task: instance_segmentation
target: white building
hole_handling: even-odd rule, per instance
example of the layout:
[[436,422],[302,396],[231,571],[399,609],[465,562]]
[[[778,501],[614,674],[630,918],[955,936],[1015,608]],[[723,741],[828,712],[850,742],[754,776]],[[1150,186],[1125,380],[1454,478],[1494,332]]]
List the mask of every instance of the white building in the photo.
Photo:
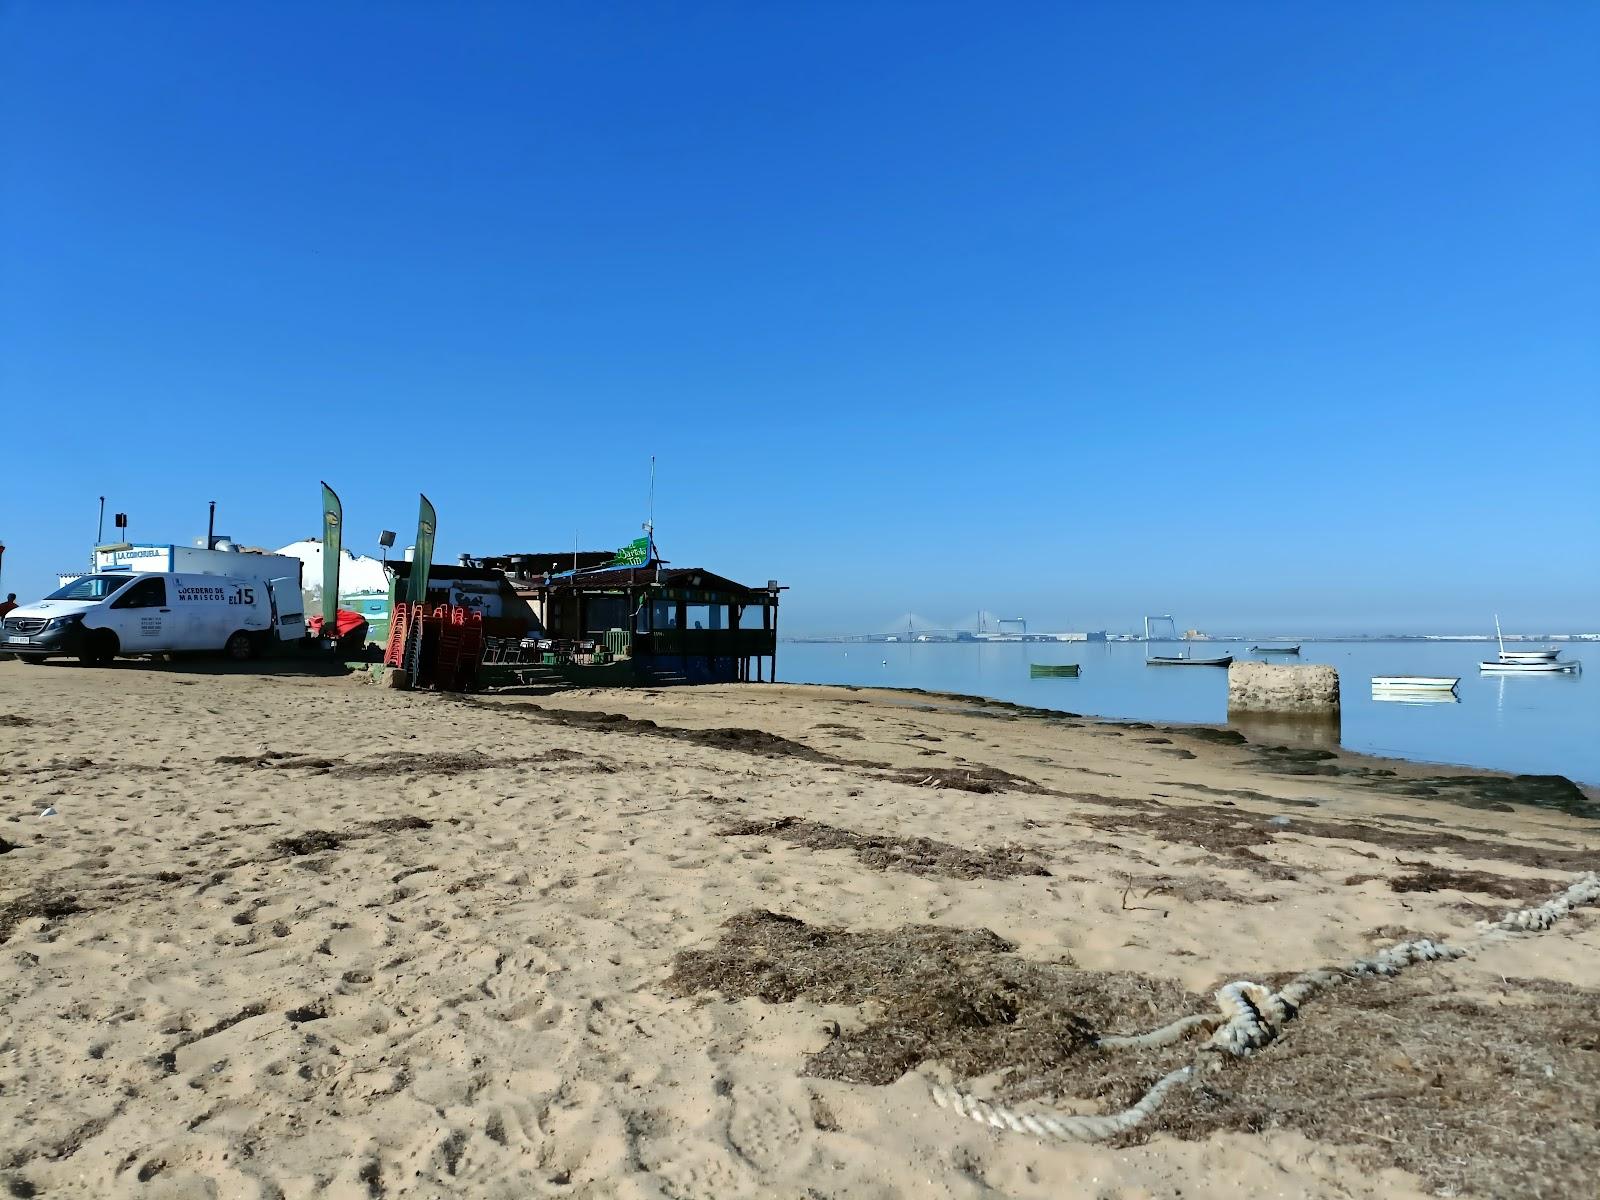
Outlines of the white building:
[[[390,582],[383,561],[371,557],[353,555],[349,550],[340,550],[338,607],[358,613],[367,620],[369,641],[382,641],[386,636],[390,614],[389,603]],[[276,553],[298,559],[303,565],[302,586],[307,615],[322,612],[324,549],[320,539],[311,538],[294,542],[282,548]]]

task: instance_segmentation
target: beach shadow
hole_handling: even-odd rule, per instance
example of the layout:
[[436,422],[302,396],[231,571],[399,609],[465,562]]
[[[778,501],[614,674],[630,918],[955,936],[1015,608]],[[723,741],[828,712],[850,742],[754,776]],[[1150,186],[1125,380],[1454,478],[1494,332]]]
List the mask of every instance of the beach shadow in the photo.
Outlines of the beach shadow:
[[239,662],[197,654],[173,656],[170,661],[155,659],[118,659],[107,665],[89,668],[69,659],[53,659],[31,666],[34,671],[59,670],[79,672],[141,672],[185,676],[305,676],[336,677],[352,673],[342,659],[315,657],[271,657]]

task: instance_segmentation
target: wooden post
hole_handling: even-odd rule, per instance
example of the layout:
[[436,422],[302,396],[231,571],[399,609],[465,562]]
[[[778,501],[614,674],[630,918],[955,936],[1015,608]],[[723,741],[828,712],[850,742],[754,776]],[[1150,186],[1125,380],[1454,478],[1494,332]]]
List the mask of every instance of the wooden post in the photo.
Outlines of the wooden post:
[[[763,631],[773,634],[773,644],[775,649],[774,613],[768,599],[763,599],[762,603],[763,625]],[[772,664],[773,673],[775,682],[775,655],[774,653]]]

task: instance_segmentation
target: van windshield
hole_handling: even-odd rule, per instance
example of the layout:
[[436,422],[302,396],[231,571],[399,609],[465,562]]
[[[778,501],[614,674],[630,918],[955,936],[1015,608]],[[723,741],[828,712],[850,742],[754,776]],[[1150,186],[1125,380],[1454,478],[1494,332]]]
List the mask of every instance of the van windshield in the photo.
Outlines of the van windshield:
[[50,594],[46,599],[55,600],[99,600],[105,598],[127,584],[132,576],[123,575],[90,575],[82,577]]

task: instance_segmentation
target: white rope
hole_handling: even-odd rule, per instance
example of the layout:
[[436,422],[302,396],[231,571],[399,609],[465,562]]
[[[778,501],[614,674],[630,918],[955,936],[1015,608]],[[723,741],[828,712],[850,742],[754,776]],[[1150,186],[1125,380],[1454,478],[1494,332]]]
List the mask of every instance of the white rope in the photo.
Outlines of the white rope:
[[1501,932],[1543,931],[1568,914],[1574,908],[1582,905],[1600,903],[1600,874],[1591,872],[1579,878],[1560,895],[1537,907],[1511,911],[1495,922],[1481,921],[1477,925],[1483,936]]
[[[1130,1108],[1105,1115],[1070,1115],[1020,1112],[935,1083],[930,1090],[934,1102],[974,1121],[999,1129],[1068,1141],[1098,1141],[1133,1130],[1155,1113],[1172,1087],[1192,1081],[1202,1069],[1219,1069],[1221,1055],[1245,1058],[1273,1042],[1306,1001],[1319,992],[1353,978],[1394,975],[1417,963],[1458,959],[1470,953],[1466,947],[1419,939],[1395,944],[1341,968],[1326,968],[1304,972],[1276,992],[1259,983],[1234,980],[1215,992],[1219,1013],[1190,1015],[1143,1034],[1102,1036],[1096,1045],[1110,1049],[1159,1047],[1173,1044],[1201,1030],[1210,1032],[1194,1063],[1166,1074]],[[1576,879],[1563,893],[1542,905],[1509,912],[1495,922],[1480,921],[1477,941],[1519,932],[1543,932],[1580,905],[1600,903],[1600,875],[1592,872]]]
[[930,1089],[935,1102],[977,1122],[997,1128],[1067,1141],[1097,1141],[1130,1131],[1140,1125],[1158,1109],[1168,1089],[1191,1078],[1194,1068],[1186,1066],[1170,1073],[1157,1082],[1134,1106],[1115,1114],[1074,1116],[1043,1113],[1037,1114],[1018,1112],[936,1084]]

